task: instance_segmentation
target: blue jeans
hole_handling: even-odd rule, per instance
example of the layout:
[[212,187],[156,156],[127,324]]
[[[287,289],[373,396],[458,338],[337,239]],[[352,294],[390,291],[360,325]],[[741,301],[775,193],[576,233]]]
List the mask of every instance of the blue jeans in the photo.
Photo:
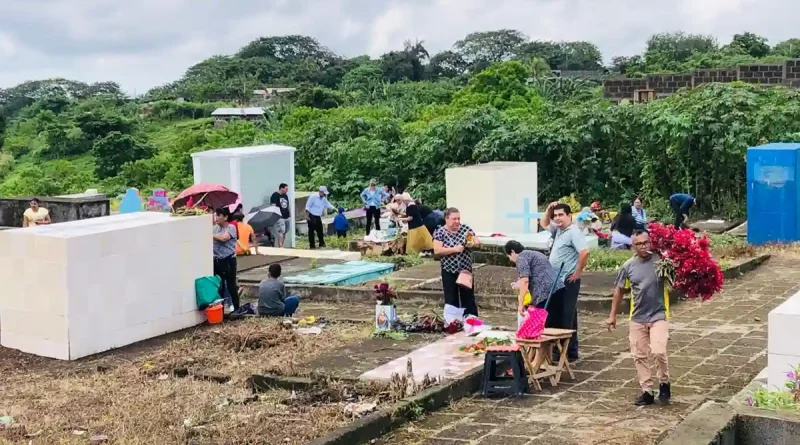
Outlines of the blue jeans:
[[284,311],[283,316],[289,317],[293,315],[297,310],[299,306],[299,298],[295,296],[287,296],[284,301]]

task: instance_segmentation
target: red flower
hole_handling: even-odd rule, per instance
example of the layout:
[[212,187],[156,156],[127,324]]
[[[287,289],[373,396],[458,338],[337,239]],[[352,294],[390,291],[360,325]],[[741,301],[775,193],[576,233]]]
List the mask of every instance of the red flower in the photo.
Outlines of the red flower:
[[652,248],[663,257],[667,257],[676,264],[676,275],[673,287],[684,292],[687,298],[699,298],[704,301],[722,289],[723,281],[722,271],[709,252],[710,242],[707,236],[703,235],[699,237],[690,229],[675,230],[673,226],[665,226],[658,223],[650,223],[648,227],[650,234]]

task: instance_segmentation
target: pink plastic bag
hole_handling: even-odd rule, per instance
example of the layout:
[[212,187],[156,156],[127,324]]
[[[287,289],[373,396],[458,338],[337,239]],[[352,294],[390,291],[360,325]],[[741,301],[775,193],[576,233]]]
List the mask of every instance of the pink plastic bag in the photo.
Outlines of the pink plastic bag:
[[544,329],[548,314],[546,310],[533,307],[529,307],[527,315],[520,326],[516,334],[517,338],[522,339],[534,339],[540,337]]

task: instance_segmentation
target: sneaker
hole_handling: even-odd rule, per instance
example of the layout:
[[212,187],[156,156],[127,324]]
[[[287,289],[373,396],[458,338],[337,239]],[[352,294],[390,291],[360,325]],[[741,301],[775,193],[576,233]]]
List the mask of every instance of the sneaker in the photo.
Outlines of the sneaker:
[[643,391],[637,398],[634,403],[637,406],[642,406],[651,405],[655,403],[655,399],[653,393],[648,391]]
[[658,396],[660,403],[665,404],[669,402],[671,397],[671,387],[670,383],[661,383],[659,387],[659,396]]

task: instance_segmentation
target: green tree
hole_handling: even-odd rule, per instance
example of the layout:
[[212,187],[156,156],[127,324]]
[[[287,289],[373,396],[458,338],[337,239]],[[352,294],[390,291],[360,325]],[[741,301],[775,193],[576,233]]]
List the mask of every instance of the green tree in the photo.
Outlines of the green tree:
[[483,32],[475,32],[468,35],[463,39],[458,41],[454,44],[454,49],[467,63],[470,71],[475,72],[481,71],[492,64],[510,59],[515,53],[519,46],[525,42],[527,38],[524,34],[519,31],[507,29]]
[[791,58],[800,58],[800,38],[793,38],[776,44],[773,50],[774,54],[783,56]]
[[404,44],[405,47],[403,51],[393,51],[383,55],[380,60],[380,64],[382,69],[383,78],[391,82],[396,82],[402,80],[420,81],[424,79],[425,73],[424,61],[428,59],[429,55],[422,42],[418,41],[413,43],[407,40]]
[[116,131],[112,131],[105,136],[94,141],[92,150],[96,160],[95,174],[101,179],[113,177],[117,175],[124,164],[153,156],[154,150],[148,146],[138,143],[132,136]]
[[453,51],[448,51],[438,53],[431,57],[426,69],[427,70],[426,77],[430,79],[451,78],[455,78],[463,75],[466,71],[468,64],[461,55]]
[[730,45],[739,48],[745,53],[756,58],[760,58],[769,55],[771,49],[767,42],[766,38],[749,32],[745,32],[741,34],[735,34]]
[[653,35],[648,39],[644,58],[649,69],[658,70],[662,69],[667,70],[675,70],[679,68],[680,64],[686,61],[695,53],[706,53],[714,51],[718,48],[716,40],[711,36],[696,34],[687,34],[683,32],[677,32],[673,33],[661,33]]
[[345,102],[343,95],[334,90],[322,87],[303,87],[291,93],[290,99],[295,105],[323,109],[336,108]]
[[642,73],[646,70],[644,60],[640,55],[635,55],[633,56],[616,56],[611,59],[611,68],[612,70],[621,74],[631,74]]
[[591,43],[582,41],[566,42],[560,42],[542,41],[539,40],[525,43],[519,46],[516,51],[516,58],[524,61],[536,58],[544,59],[552,69],[563,70],[599,70],[602,66],[602,55],[596,45]]
[[479,73],[471,78],[467,87],[457,93],[454,99],[459,105],[467,107],[476,107],[486,103],[498,109],[529,107],[537,98],[527,86],[529,73],[525,66],[518,61],[509,61],[494,65]]

